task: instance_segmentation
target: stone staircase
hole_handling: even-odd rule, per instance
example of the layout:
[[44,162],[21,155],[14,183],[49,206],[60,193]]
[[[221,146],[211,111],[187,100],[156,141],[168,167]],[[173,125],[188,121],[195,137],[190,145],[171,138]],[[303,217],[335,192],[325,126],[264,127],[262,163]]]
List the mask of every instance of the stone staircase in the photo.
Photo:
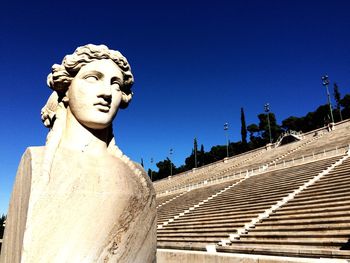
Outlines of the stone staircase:
[[188,191],[184,191],[184,192],[177,193],[164,196],[158,197],[157,196],[156,203],[157,209],[166,204],[172,201],[186,193]]
[[157,212],[158,214],[158,226],[166,225],[170,222],[184,213],[189,213],[185,211],[188,210],[209,197],[216,194],[221,190],[235,183],[235,181],[230,181],[232,182],[227,182],[223,183],[200,188],[189,191],[185,194],[178,197],[158,208]]
[[[271,208],[291,193],[319,174],[333,163],[341,157],[338,156],[301,165],[260,174],[246,178],[238,184],[224,192],[197,206],[188,212],[168,222],[158,229],[158,247],[162,248],[206,250],[207,245],[215,245],[236,235],[238,230],[242,228],[249,223],[260,214]],[[223,251],[233,250],[233,246],[227,246],[219,248]],[[162,208],[169,211],[174,210],[176,206],[168,207],[165,204]],[[190,193],[190,192],[176,200],[182,204],[181,199]],[[159,210],[161,221],[165,218]],[[202,192],[201,196],[204,200],[205,192]],[[183,205],[180,210],[185,209]],[[193,197],[187,197],[188,200]],[[211,196],[208,192],[207,196]]]
[[267,218],[261,222],[256,224],[254,229],[250,229],[246,234],[241,235],[239,240],[232,240],[230,245],[219,247],[216,249],[221,252],[248,253],[274,255],[318,257],[333,257],[350,259],[350,197],[349,193],[350,185],[350,159],[346,159],[343,163],[295,196],[295,198],[284,205]]

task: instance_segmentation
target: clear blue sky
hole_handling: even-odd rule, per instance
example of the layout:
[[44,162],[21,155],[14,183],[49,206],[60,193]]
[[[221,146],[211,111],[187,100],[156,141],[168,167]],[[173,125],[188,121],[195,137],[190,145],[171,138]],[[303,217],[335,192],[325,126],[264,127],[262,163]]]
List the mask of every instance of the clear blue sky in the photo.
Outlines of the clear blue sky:
[[194,137],[209,150],[211,146],[225,143],[223,124],[229,122],[229,137],[231,141],[240,141],[240,107],[244,107],[248,125],[257,122],[257,114],[262,113],[264,103],[269,102],[279,122],[290,115],[301,116],[326,102],[325,89],[321,86],[320,76],[327,72],[332,83],[337,82],[343,95],[350,92],[350,2],[341,0],[323,1],[259,1],[255,0],[247,1],[109,1],[97,1],[44,1],[40,3],[9,1],[2,3],[0,14],[0,71],[2,99],[1,103],[0,156],[0,213],[6,213],[10,194],[19,161],[27,146],[44,145],[47,131],[40,122],[40,110],[50,93],[46,83],[46,77],[53,63],[60,63],[64,55],[73,52],[76,47],[87,43],[104,44],[121,51],[128,59],[135,75],[134,98],[128,109],[119,112],[114,124],[118,144],[127,155],[138,162],[143,157],[146,168],[150,167],[151,156],[156,162],[167,158],[170,148],[174,148],[173,161],[178,167],[191,152]]

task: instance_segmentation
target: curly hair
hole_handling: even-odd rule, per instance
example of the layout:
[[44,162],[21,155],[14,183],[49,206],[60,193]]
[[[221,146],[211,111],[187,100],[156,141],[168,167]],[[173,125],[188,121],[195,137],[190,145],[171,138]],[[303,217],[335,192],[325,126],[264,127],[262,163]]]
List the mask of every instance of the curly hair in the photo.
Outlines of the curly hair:
[[106,45],[97,45],[89,44],[77,48],[73,54],[65,56],[61,64],[54,64],[52,67],[52,71],[47,78],[47,83],[49,87],[55,91],[62,97],[68,89],[72,80],[83,66],[93,61],[103,59],[110,59],[118,65],[123,75],[123,82],[121,86],[122,95],[122,100],[120,108],[126,108],[131,100],[133,95],[131,88],[134,82],[134,78],[129,64],[126,58],[118,51],[110,50]]

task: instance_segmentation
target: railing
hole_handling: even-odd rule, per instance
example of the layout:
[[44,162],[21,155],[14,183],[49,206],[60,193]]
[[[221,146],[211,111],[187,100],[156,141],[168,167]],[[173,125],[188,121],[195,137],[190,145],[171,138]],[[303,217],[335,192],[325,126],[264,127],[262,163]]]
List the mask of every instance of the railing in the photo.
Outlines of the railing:
[[345,146],[337,147],[310,154],[306,156],[302,155],[302,156],[298,158],[294,158],[287,161],[277,162],[271,165],[267,164],[263,164],[258,167],[253,168],[239,171],[232,174],[224,175],[220,177],[217,177],[200,182],[183,186],[176,186],[156,195],[161,196],[167,195],[171,193],[179,192],[188,191],[202,187],[206,185],[215,184],[223,182],[230,181],[234,179],[239,179],[243,177],[247,177],[264,173],[275,170],[283,169],[285,168],[303,164],[323,159],[329,158],[335,156],[344,155],[350,148],[350,144]]
[[173,179],[179,176],[186,176],[189,174],[197,173],[201,173],[205,172],[210,169],[212,169],[225,162],[225,163],[234,159],[241,157],[245,155],[249,155],[255,153],[266,150],[266,147],[265,146],[255,149],[239,154],[232,156],[227,158],[227,157],[221,160],[213,162],[191,170],[187,171],[171,176],[164,178],[153,183],[157,184],[160,183],[165,182],[168,180]]
[[297,132],[293,130],[288,130],[290,131],[287,131],[281,134],[276,141],[275,145],[274,143],[274,148],[278,147],[282,141],[284,137],[292,135],[300,140],[303,138],[303,135],[301,131]]

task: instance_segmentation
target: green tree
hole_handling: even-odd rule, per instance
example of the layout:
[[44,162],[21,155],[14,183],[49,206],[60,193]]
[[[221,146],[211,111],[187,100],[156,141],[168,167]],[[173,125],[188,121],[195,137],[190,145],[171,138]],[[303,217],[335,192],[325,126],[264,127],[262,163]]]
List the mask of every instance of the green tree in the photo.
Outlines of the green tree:
[[301,125],[302,119],[294,116],[291,116],[286,119],[282,121],[282,127],[285,131],[292,130],[297,131],[301,131]]
[[194,138],[194,166],[196,169],[198,164],[197,157],[197,153],[198,149],[197,140],[198,139]]
[[176,169],[176,167],[175,166],[168,157],[166,159],[157,163],[156,164],[156,165],[158,168],[159,169],[157,173],[157,180],[164,178],[170,175],[171,174],[170,167],[172,167],[172,169],[175,173]]
[[[323,127],[330,121],[330,114],[328,104],[321,105],[314,111],[308,112],[304,117],[299,117],[291,116],[282,121],[282,126],[278,126],[274,113],[269,113],[272,137],[276,139],[283,130],[292,130],[306,132]],[[199,153],[197,148],[198,146],[197,140],[195,139],[193,149],[190,155],[185,160],[185,164],[177,168],[174,166],[168,158],[167,159],[156,164],[159,170],[158,172],[153,171],[153,181],[164,178],[170,174],[170,164],[174,174],[192,169],[195,163],[194,156],[194,151],[196,148],[198,160],[197,161],[198,166],[209,164],[216,161],[221,160],[226,157],[226,145],[218,145],[211,148],[209,152],[205,152],[203,144],[202,144]],[[266,145],[269,140],[267,116],[266,114],[259,114],[258,117],[259,121],[258,125],[253,123],[246,127],[246,131],[250,133],[249,141],[245,148],[243,142],[246,135],[244,137],[244,129],[242,129],[242,141],[238,142],[230,142],[229,145],[230,152],[234,155]],[[350,118],[350,94],[346,94],[343,98],[339,100],[339,103],[343,119]],[[241,116],[242,128],[245,126],[245,119],[243,123],[244,110],[241,107]],[[148,170],[149,176],[150,174],[150,170]]]
[[348,94],[346,94],[340,101],[341,106],[343,107],[342,114],[343,118],[346,119],[350,118],[350,95]]
[[269,118],[271,133],[272,141],[273,141],[278,138],[282,131],[281,127],[277,124],[276,118],[274,113],[270,112],[268,114],[260,114],[258,115],[259,123],[259,128],[261,135],[261,136],[265,143],[270,143],[269,134],[268,120],[267,118],[269,115]]
[[202,143],[201,146],[199,156],[199,166],[203,166],[205,163],[205,153],[204,146]]
[[339,115],[340,119],[341,122],[343,119],[341,109],[341,97],[337,83],[334,83],[334,98],[336,102],[336,109]]
[[4,231],[4,223],[6,220],[6,215],[2,214],[2,216],[0,218],[0,239],[4,238],[3,237]]
[[245,117],[244,110],[242,106],[241,108],[241,136],[242,140],[241,140],[243,144],[247,144],[247,131]]
[[227,157],[227,154],[226,145],[217,145],[212,147],[209,153],[211,157],[212,162],[216,161],[221,160],[226,157]]
[[259,127],[255,124],[250,124],[247,128],[247,129],[250,133],[250,137],[253,137],[257,135],[255,134],[259,132]]
[[250,141],[248,145],[248,149],[254,149],[262,146],[266,144],[265,143],[263,139],[261,138],[260,133],[259,127],[255,124],[250,124],[247,128],[250,134]]
[[149,168],[147,172],[148,175],[151,180],[153,181],[154,178],[156,178],[156,174],[155,171],[154,171]]
[[186,170],[190,170],[196,166],[194,166],[195,164],[195,158],[194,151],[193,148],[191,153],[190,156],[188,156],[185,160],[185,166]]

